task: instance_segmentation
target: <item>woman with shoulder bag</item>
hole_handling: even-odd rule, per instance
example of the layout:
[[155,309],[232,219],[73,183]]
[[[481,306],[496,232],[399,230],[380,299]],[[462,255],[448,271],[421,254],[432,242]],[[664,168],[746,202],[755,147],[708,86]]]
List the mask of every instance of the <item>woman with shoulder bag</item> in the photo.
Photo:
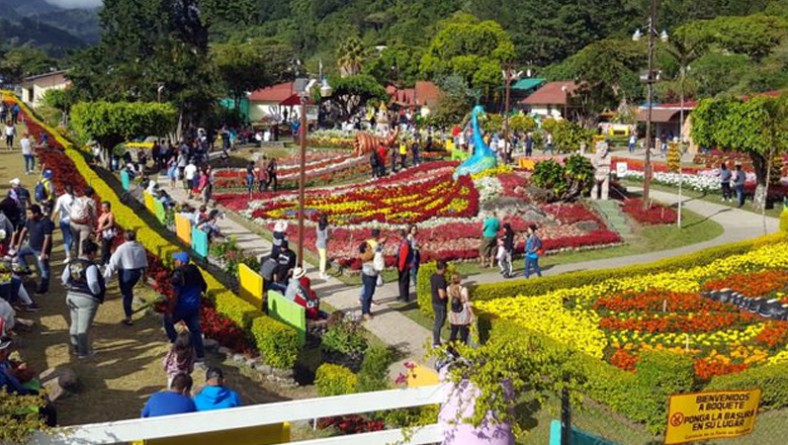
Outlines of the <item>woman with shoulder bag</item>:
[[467,344],[470,330],[470,326],[474,319],[474,315],[472,309],[468,289],[461,284],[461,276],[455,273],[451,278],[451,283],[447,289],[447,293],[450,300],[450,304],[449,321],[451,330],[449,342],[452,343],[458,340],[464,344]]

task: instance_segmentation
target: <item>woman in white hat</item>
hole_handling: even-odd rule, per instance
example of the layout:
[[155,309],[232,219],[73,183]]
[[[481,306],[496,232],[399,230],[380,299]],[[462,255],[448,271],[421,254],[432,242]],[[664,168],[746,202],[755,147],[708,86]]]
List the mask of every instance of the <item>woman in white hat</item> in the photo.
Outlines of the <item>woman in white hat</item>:
[[286,232],[288,227],[287,221],[277,221],[275,224],[273,234],[273,241],[272,254],[276,253],[278,256],[282,247],[283,242],[287,240]]

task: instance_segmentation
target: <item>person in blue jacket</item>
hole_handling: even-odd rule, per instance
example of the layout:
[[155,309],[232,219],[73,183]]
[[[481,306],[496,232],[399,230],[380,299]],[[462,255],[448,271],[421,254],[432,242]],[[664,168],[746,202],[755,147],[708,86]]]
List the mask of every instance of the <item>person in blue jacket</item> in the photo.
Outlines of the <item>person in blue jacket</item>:
[[145,418],[187,413],[196,412],[195,404],[189,395],[192,387],[192,378],[186,374],[178,374],[174,376],[169,390],[159,392],[152,395],[142,410],[141,417]]
[[206,385],[199,393],[194,396],[194,401],[197,411],[206,411],[220,409],[237,407],[241,405],[240,398],[236,392],[231,390],[224,386],[224,378],[222,370],[216,367],[212,367],[207,370],[206,375]]
[[203,293],[208,289],[199,269],[194,264],[190,264],[190,259],[187,253],[180,252],[173,255],[174,268],[171,279],[174,293],[174,297],[168,301],[169,305],[164,317],[164,327],[168,338],[172,344],[177,340],[176,324],[181,321],[185,323],[192,336],[192,342],[195,348],[196,356],[196,367],[204,369],[204,349],[200,324],[200,310]]

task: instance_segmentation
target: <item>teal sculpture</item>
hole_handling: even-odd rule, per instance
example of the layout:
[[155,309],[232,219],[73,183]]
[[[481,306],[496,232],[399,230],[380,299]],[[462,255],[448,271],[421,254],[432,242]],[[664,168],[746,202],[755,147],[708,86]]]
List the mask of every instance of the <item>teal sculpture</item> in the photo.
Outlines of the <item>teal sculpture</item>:
[[461,176],[476,174],[491,168],[495,168],[497,164],[497,155],[484,143],[478,121],[479,117],[485,116],[484,106],[476,105],[473,109],[471,115],[471,121],[473,132],[474,148],[474,152],[472,157],[468,159],[458,167],[453,176],[455,180]]

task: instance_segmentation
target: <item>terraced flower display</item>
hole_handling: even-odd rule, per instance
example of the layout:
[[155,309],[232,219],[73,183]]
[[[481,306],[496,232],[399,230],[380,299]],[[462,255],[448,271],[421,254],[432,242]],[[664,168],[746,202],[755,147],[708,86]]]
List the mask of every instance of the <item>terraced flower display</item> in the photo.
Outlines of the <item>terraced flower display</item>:
[[[462,177],[456,181],[452,178],[457,162],[434,161],[376,180],[368,180],[349,185],[312,188],[307,191],[305,203],[306,216],[313,225],[321,214],[327,214],[333,228],[328,254],[345,267],[358,268],[358,244],[370,237],[372,228],[380,228],[389,239],[385,252],[391,264],[399,241],[398,229],[417,223],[420,231],[418,239],[423,261],[439,259],[453,260],[478,258],[482,221],[493,209],[499,210],[501,219],[511,224],[516,232],[523,233],[530,224],[539,224],[546,251],[609,245],[620,242],[620,235],[609,230],[601,219],[582,204],[559,204],[539,205],[532,203],[524,193],[514,193],[518,183],[524,185],[525,179],[508,169],[477,177]],[[296,221],[298,214],[298,197],[296,191],[253,193],[251,199],[247,193],[220,193],[215,196],[218,202],[270,229],[279,220]],[[311,227],[305,232],[305,246],[309,249],[314,247],[315,230]],[[295,224],[291,224],[287,233],[292,240],[297,236]],[[524,246],[519,240],[519,250]]]
[[[716,261],[709,264],[671,272],[607,280],[599,284],[557,290],[550,293],[476,302],[475,306],[482,311],[517,323],[627,371],[633,371],[642,353],[649,350],[669,350],[695,359],[695,374],[701,380],[707,380],[714,376],[740,372],[748,368],[788,361],[788,320],[752,308],[780,307],[784,291],[788,285],[788,242],[780,242]],[[707,291],[740,292],[750,298],[750,304],[734,304],[731,299],[715,300]]]

